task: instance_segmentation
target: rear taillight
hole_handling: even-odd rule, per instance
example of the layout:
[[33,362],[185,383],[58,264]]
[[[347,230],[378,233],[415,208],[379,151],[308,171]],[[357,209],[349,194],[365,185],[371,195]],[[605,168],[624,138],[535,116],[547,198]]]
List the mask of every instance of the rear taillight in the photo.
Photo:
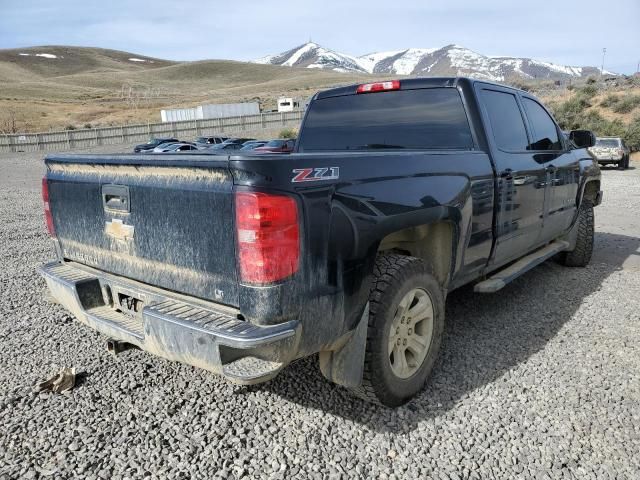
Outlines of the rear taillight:
[[393,81],[378,82],[358,85],[356,92],[357,94],[365,93],[369,93],[385,91],[400,90],[400,80],[391,80]]
[[292,197],[256,192],[235,192],[236,222],[240,279],[243,283],[260,284],[269,284],[289,277],[298,270],[300,251],[298,212],[296,201]]
[[44,205],[44,211],[46,224],[48,232],[52,237],[55,237],[55,231],[49,200],[49,193],[48,182],[45,176],[42,180],[42,197]]

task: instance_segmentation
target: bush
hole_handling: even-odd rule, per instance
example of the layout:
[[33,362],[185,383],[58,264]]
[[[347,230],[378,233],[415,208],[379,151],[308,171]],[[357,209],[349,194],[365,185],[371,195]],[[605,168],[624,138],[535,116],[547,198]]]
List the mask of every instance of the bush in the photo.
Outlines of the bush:
[[550,105],[555,117],[563,129],[574,129],[579,128],[580,120],[586,111],[591,105],[585,97],[581,95],[575,95],[574,97],[562,103]]
[[586,83],[592,85],[590,84],[595,84],[597,80],[596,79],[595,77],[591,76],[587,79]]
[[554,105],[550,106],[561,128],[565,130],[583,129],[592,130],[596,136],[618,136],[627,140],[631,129],[623,123],[620,119],[610,120],[605,119],[599,112],[585,109],[579,98],[573,98],[559,105]]
[[76,130],[76,127],[73,125],[70,124],[66,126],[65,125],[64,130]]
[[621,99],[611,108],[616,113],[625,114],[630,112],[640,105],[640,95],[628,95]]
[[589,84],[577,90],[577,93],[584,96],[589,99],[593,97],[598,93],[598,87],[592,84]]
[[297,136],[297,130],[293,128],[285,128],[279,132],[279,138],[296,138]]
[[607,108],[610,108],[620,101],[620,97],[616,95],[612,94],[609,94],[601,101],[600,106]]
[[623,137],[625,141],[629,147],[632,151],[640,151],[640,116],[638,116],[630,123]]
[[90,123],[86,123],[85,125],[84,123],[84,127],[85,129],[89,129],[93,128],[92,124]]
[[598,112],[592,111],[588,111],[581,119],[581,127],[593,131],[597,137],[608,136],[625,137],[626,128],[624,124],[619,118],[611,121],[604,118]]
[[531,85],[523,81],[518,79],[515,79],[507,83],[513,87],[527,92],[531,92],[533,90]]

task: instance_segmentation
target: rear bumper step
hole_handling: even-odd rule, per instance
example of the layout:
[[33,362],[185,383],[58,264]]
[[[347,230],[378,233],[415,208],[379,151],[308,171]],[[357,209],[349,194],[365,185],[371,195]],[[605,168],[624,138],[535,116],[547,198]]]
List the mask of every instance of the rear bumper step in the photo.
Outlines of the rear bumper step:
[[[258,383],[270,379],[295,357],[299,336],[299,322],[295,320],[271,326],[257,326],[238,318],[236,310],[175,294],[73,263],[54,262],[43,266],[39,269],[55,299],[72,313],[83,323],[111,338],[132,344],[155,355],[195,366],[223,375],[235,383]],[[113,306],[118,295],[131,296],[141,301],[143,306],[138,312],[124,313]]]

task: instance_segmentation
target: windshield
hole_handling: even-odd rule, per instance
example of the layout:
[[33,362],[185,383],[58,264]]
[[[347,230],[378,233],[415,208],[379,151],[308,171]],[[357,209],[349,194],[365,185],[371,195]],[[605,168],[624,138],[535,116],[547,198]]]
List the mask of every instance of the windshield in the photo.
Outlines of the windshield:
[[285,140],[271,140],[264,146],[271,147],[281,147],[285,144]]
[[615,148],[619,147],[619,140],[617,139],[597,139],[596,142],[596,146],[599,147],[611,148]]
[[394,149],[472,149],[473,145],[471,133],[460,95],[456,88],[430,88],[428,89],[405,90],[331,97],[314,101],[310,106],[299,140],[299,151]]
[[208,139],[206,138],[208,137],[199,137],[197,138],[196,139],[196,143],[206,143]]

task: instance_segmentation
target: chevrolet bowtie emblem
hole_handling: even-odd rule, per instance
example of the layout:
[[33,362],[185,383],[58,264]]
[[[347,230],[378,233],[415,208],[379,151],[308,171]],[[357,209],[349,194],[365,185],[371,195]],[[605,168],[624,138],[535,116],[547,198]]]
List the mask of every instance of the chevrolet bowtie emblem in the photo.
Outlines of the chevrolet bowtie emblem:
[[120,240],[132,240],[134,236],[134,226],[124,224],[122,220],[118,219],[112,219],[114,220],[105,222],[105,234],[113,238]]

